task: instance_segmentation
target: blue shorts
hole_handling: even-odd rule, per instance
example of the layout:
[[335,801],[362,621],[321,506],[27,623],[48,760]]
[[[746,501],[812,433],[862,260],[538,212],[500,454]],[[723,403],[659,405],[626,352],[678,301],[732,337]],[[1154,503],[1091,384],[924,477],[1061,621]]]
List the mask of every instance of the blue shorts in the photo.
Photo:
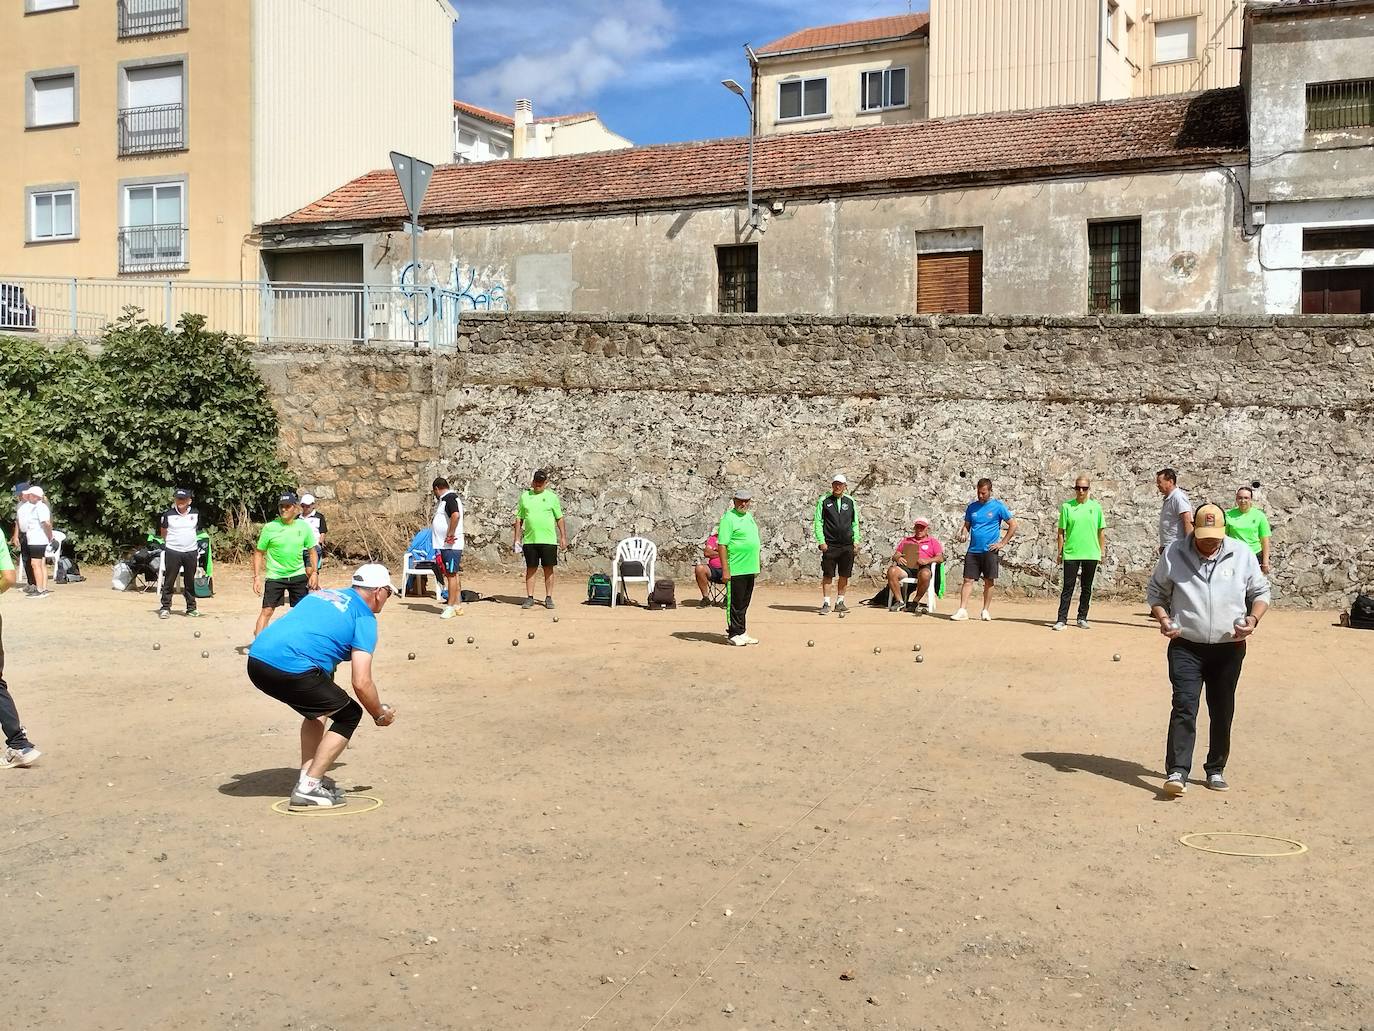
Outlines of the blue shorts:
[[436,568],[441,568],[446,575],[451,576],[461,573],[461,562],[463,553],[461,549],[442,549],[437,551],[434,561]]

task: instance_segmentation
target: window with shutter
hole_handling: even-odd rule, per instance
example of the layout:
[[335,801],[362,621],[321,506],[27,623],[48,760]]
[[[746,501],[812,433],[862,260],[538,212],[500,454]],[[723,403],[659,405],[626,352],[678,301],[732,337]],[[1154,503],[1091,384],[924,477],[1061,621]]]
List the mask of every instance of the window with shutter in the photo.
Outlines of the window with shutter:
[[917,272],[917,312],[924,314],[982,314],[982,250],[967,251],[924,253],[918,255]]

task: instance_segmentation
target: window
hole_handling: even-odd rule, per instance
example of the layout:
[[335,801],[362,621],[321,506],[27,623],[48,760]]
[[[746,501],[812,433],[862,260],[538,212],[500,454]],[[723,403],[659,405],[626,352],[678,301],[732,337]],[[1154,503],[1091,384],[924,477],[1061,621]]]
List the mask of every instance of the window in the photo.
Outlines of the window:
[[118,38],[126,38],[180,31],[186,28],[185,0],[118,0]]
[[902,67],[861,73],[861,111],[871,111],[905,107],[907,103],[907,68]]
[[810,79],[793,79],[779,83],[778,119],[783,120],[825,116],[828,112],[828,80],[823,77]]
[[489,148],[491,156],[496,159],[503,159],[508,157],[510,152],[509,147],[502,143],[491,142]]
[[1303,228],[1303,251],[1374,250],[1374,225],[1321,228]]
[[1305,269],[1302,274],[1302,314],[1374,314],[1374,267],[1351,267],[1352,268]]
[[181,269],[187,267],[185,215],[185,182],[163,182],[124,186],[123,191],[123,227],[120,231],[120,272],[161,271]]
[[1154,63],[1159,64],[1196,59],[1196,43],[1197,18],[1182,18],[1155,23],[1155,44]]
[[1360,79],[1306,84],[1307,130],[1312,131],[1333,130],[1374,126],[1374,79]]
[[1119,49],[1119,40],[1117,34],[1117,28],[1119,4],[1112,0],[1108,0],[1106,7],[1105,22],[1106,39],[1109,44]]
[[1141,223],[1137,219],[1117,222],[1090,223],[1088,227],[1089,257],[1089,312],[1095,314],[1138,314],[1140,309],[1141,243]]
[[28,78],[28,127],[34,128],[75,124],[78,120],[77,75],[73,69],[60,71],[31,73]]
[[917,273],[917,312],[935,314],[982,314],[982,251],[971,251],[918,254]]
[[28,191],[28,242],[34,243],[77,239],[76,193],[75,188],[58,188],[32,189]]
[[178,62],[129,65],[122,68],[122,105],[118,113],[119,151],[121,155],[142,154],[185,149],[184,63]]
[[78,0],[25,0],[25,13],[38,13],[47,11],[74,8],[78,6]]
[[758,311],[757,245],[722,246],[717,248],[718,282],[718,312],[723,313],[750,313]]

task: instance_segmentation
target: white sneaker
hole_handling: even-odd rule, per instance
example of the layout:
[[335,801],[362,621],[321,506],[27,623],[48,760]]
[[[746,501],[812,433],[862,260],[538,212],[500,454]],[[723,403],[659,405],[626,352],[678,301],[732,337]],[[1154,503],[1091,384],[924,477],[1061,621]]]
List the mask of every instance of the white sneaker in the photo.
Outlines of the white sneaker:
[[460,609],[454,606],[448,605],[450,606],[445,606],[441,614],[441,619],[449,619],[462,614]]
[[7,747],[4,752],[3,765],[9,768],[25,768],[36,762],[43,755],[37,748],[32,746],[22,751]]
[[744,645],[758,645],[759,640],[751,637],[747,635],[741,635]]
[[1090,628],[1088,621],[1085,619],[1079,619],[1076,624],[1078,628],[1086,630]]
[[730,644],[734,646],[743,647],[750,643],[750,639],[745,635],[742,634],[737,636],[728,638]]
[[993,618],[989,610],[983,609],[980,615],[980,619],[983,621],[992,621]]
[[1062,621],[1058,621],[1053,625],[1052,629],[1055,631],[1062,631],[1066,629],[1066,623]]
[[953,621],[964,621],[968,619],[968,615],[966,609],[961,607],[951,615],[950,619]]

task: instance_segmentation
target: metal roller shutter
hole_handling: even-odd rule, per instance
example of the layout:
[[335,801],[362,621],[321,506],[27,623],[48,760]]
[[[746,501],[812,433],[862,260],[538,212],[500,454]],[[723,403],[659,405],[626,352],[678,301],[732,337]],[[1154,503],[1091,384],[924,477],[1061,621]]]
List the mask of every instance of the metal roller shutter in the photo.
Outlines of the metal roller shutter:
[[952,252],[919,254],[917,272],[917,313],[944,314],[982,314],[982,251],[977,251]]

